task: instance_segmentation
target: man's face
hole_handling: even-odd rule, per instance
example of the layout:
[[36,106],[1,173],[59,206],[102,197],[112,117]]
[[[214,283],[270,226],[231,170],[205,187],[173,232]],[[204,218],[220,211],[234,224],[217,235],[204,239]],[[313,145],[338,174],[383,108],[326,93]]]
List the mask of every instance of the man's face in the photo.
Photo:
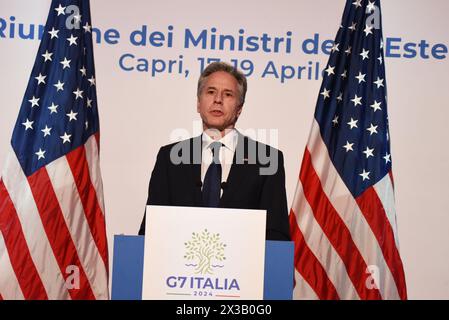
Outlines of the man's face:
[[213,73],[207,78],[201,91],[197,103],[197,111],[201,116],[204,130],[209,129],[216,129],[223,133],[225,129],[229,129],[233,128],[242,110],[242,106],[240,106],[240,97],[238,89],[238,82],[233,76],[226,72],[219,71]]

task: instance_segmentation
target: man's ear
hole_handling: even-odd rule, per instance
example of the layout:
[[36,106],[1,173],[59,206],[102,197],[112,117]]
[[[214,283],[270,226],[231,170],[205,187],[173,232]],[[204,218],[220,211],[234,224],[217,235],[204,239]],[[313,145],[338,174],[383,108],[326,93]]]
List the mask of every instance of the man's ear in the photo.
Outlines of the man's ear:
[[239,117],[241,113],[243,108],[243,104],[239,106],[238,109],[237,113],[237,117]]

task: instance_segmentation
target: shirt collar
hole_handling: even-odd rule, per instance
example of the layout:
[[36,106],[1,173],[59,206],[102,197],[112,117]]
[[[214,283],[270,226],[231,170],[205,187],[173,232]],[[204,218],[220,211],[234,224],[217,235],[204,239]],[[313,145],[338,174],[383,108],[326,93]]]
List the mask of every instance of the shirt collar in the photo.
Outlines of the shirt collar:
[[[220,142],[229,150],[233,152],[235,151],[237,143],[238,138],[238,134],[236,129],[233,129],[228,132],[225,136],[218,140],[218,142]],[[203,132],[202,137],[202,148],[203,150],[209,147],[211,143],[212,143],[216,140],[213,140],[210,136]]]

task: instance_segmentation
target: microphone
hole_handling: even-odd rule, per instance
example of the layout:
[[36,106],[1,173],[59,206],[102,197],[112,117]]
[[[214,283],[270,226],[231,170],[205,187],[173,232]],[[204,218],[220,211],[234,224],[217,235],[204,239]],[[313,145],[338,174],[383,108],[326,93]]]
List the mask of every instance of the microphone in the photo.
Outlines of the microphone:
[[201,180],[197,181],[195,184],[197,185],[195,186],[201,188],[202,186],[203,185]]

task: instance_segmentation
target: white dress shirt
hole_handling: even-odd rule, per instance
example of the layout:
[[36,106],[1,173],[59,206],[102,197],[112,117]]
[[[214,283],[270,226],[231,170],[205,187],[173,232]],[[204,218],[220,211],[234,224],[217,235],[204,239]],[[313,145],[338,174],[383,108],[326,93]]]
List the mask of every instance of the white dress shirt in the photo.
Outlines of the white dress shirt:
[[[220,148],[219,157],[222,169],[222,176],[221,181],[226,182],[232,165],[235,151],[238,139],[237,131],[234,129],[229,131],[225,136],[218,140],[213,140],[210,136],[203,132],[202,137],[202,153],[201,176],[201,180],[204,184],[204,179],[207,171],[213,159],[212,150],[210,147],[210,144],[216,141],[220,142],[224,145]],[[221,196],[223,192],[221,188]]]

